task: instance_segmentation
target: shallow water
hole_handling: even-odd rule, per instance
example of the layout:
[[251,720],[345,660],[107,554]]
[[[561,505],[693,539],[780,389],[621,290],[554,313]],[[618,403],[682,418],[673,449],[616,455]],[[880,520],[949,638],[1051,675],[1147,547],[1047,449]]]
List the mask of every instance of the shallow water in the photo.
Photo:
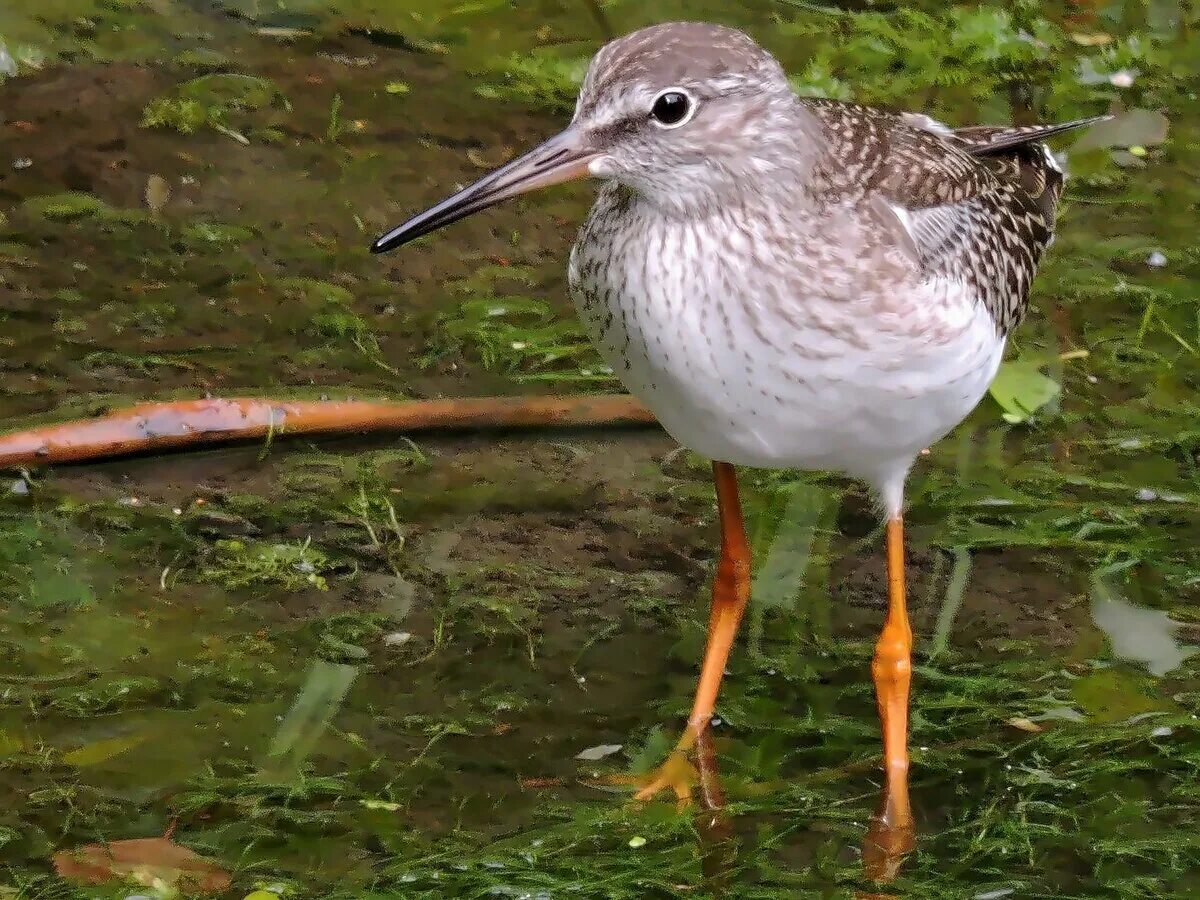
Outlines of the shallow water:
[[[0,85],[0,412],[8,427],[87,414],[133,400],[204,395],[421,396],[613,389],[573,322],[564,292],[565,255],[591,195],[581,186],[510,204],[381,259],[365,252],[373,235],[556,129],[568,110],[578,65],[613,31],[686,14],[750,27],[810,89],[921,108],[954,123],[1098,114],[1114,102],[1167,114],[1166,143],[1143,130],[1144,152],[1066,149],[1073,176],[1055,244],[1012,350],[1062,390],[1026,422],[1009,424],[991,399],[919,464],[910,488],[911,604],[918,645],[912,728],[918,843],[890,885],[863,876],[860,846],[879,791],[877,730],[867,664],[883,608],[881,535],[863,490],[834,478],[748,471],[744,488],[757,560],[755,597],[723,691],[712,741],[724,809],[635,808],[602,777],[657,763],[686,715],[702,643],[716,526],[706,466],[651,429],[292,441],[8,475],[0,483],[0,897],[126,897],[157,888],[75,888],[50,874],[53,851],[98,841],[172,835],[233,874],[232,898],[266,886],[294,897],[1200,897],[1200,680],[1198,412],[1200,349],[1195,21],[1170,4],[979,11],[965,6],[857,17],[802,4],[508,3],[54,0],[36,9],[0,9],[0,38],[20,73]],[[594,761],[575,756],[603,745],[620,748]],[[143,127],[154,115],[196,128]]]

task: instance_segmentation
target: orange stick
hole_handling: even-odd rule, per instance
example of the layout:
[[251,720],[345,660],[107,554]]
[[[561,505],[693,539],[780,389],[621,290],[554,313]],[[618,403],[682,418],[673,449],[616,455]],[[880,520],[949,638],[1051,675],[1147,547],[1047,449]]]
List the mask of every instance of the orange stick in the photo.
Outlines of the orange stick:
[[403,401],[279,401],[262,398],[238,398],[146,403],[100,416],[0,435],[0,466],[31,466],[84,461],[277,436],[304,434],[340,434],[392,430],[406,432],[442,429],[528,427],[557,427],[654,424],[653,414],[629,395],[579,395],[562,397],[504,397]]

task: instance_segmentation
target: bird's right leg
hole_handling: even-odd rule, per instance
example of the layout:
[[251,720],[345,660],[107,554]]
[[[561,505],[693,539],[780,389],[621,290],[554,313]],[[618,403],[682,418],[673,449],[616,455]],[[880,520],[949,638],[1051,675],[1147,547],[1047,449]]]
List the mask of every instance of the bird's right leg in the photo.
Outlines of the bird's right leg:
[[895,877],[904,855],[915,846],[915,827],[909,798],[908,781],[909,762],[907,732],[911,666],[912,634],[906,607],[904,561],[904,541],[902,520],[898,511],[890,516],[887,523],[887,555],[888,615],[876,646],[872,669],[876,690],[884,748],[885,780],[878,811],[871,821],[863,851],[864,868],[868,877],[878,881],[890,881]]
[[696,782],[696,771],[687,758],[699,736],[709,725],[729,655],[749,597],[750,585],[750,550],[745,531],[734,468],[730,463],[714,462],[713,467],[721,532],[721,550],[713,586],[707,645],[691,713],[682,736],[666,761],[647,777],[636,779],[635,784],[640,788],[634,797],[639,800],[649,799],[664,790],[673,790],[681,804],[686,803]]

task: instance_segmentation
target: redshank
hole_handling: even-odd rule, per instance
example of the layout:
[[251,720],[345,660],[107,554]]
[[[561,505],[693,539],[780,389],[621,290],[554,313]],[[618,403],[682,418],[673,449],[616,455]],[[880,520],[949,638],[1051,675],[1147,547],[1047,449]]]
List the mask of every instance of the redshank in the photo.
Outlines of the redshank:
[[691,715],[676,750],[638,793],[643,799],[669,787],[685,798],[691,782],[686,756],[710,721],[726,662],[749,595],[750,555],[740,509],[734,465],[830,470],[858,478],[874,490],[886,519],[888,613],[871,664],[882,728],[886,777],[882,814],[898,826],[909,822],[907,729],[912,637],[906,609],[902,517],[905,479],[917,455],[959,423],[983,397],[1000,363],[1007,335],[1021,320],[1038,260],[1051,241],[1063,175],[1042,139],[1096,120],[1027,127],[948,127],[922,114],[885,111],[844,102],[797,97],[777,60],[737,29],[698,23],[669,23],[640,30],[603,46],[590,64],[569,128],[376,240],[371,250],[384,252],[516,195],[588,175],[605,182],[570,256],[569,277],[574,302],[596,345],[629,390],[644,402],[679,443],[713,460],[721,538],[706,649]]

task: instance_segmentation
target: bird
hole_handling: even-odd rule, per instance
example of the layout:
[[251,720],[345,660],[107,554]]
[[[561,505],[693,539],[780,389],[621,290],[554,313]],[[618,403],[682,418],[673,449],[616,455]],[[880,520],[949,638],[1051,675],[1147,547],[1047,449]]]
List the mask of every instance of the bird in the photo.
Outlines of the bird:
[[519,194],[590,176],[603,182],[569,257],[571,298],[593,342],[628,390],[642,401],[677,442],[712,461],[720,534],[706,647],[688,723],[668,759],[640,783],[639,799],[672,789],[682,801],[690,791],[687,756],[711,721],[729,655],[750,593],[751,559],[739,497],[737,467],[828,470],[862,481],[877,500],[885,523],[887,610],[871,663],[881,729],[885,788],[878,817],[902,830],[910,828],[908,731],[912,635],[905,599],[903,512],[906,477],[920,453],[960,423],[983,398],[1000,365],[1008,336],[1022,319],[1039,259],[1052,242],[1064,175],[1045,139],[1095,123],[1104,116],[1046,125],[949,127],[925,114],[797,95],[778,59],[743,32],[723,25],[673,21],[640,29],[603,45],[589,64],[570,123],[562,132],[376,239],[371,252],[386,252]]

